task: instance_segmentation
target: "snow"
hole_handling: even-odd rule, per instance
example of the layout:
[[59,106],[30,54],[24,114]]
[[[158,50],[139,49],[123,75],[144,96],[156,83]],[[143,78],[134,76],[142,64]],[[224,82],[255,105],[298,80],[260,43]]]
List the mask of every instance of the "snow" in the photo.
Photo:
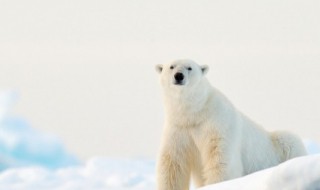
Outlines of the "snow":
[[[13,190],[40,190],[44,189],[49,190],[100,190],[104,189],[113,190],[149,190],[156,189],[155,174],[155,161],[151,160],[117,159],[98,157],[91,158],[84,163],[80,163],[77,158],[68,152],[59,138],[53,135],[34,129],[23,119],[10,114],[10,109],[17,98],[17,94],[10,91],[5,93],[0,93],[0,189]],[[305,140],[304,142],[310,155],[290,160],[275,167],[260,171],[244,177],[216,184],[201,188],[198,190],[235,189],[258,190],[281,189],[320,189],[320,148],[319,144],[311,140]]]
[[201,188],[199,190],[219,190],[223,189],[234,190],[240,189],[253,190],[259,189],[260,190],[285,189],[292,190],[296,189],[315,190],[320,189],[320,154],[315,155],[306,156],[293,159],[281,164],[278,166],[254,173],[250,175],[240,178]]
[[21,189],[40,190],[45,189],[72,190],[89,189],[98,190],[102,189],[115,190],[148,190],[153,189],[155,183],[154,178],[154,162],[146,160],[127,160],[100,158],[92,158],[83,165],[62,168],[54,170],[49,170],[43,167],[35,167],[15,168],[4,171],[0,176],[0,189],[8,189],[6,190]]

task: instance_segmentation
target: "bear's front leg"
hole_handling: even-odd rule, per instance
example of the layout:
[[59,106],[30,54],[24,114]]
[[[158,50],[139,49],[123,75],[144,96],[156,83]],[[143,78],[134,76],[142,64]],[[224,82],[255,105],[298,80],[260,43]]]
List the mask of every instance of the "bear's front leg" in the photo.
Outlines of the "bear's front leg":
[[203,175],[205,179],[205,185],[208,185],[224,181],[227,177],[227,160],[225,152],[226,150],[224,144],[222,137],[221,139],[218,135],[214,135],[212,136],[207,138],[205,142],[206,145],[203,147],[207,147],[203,150],[202,154],[203,166]]
[[188,141],[184,135],[180,134],[173,134],[162,140],[164,144],[160,153],[160,157],[158,158],[157,169],[157,180],[158,190],[189,190],[190,177],[191,173],[191,152],[188,148]]

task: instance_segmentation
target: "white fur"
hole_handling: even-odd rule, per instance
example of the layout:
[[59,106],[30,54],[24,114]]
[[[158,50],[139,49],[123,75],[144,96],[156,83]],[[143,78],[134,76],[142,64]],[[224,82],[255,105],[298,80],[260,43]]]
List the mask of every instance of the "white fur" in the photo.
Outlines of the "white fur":
[[[161,148],[157,164],[157,174],[158,190],[188,190],[191,175],[196,186],[198,187],[231,179],[243,176],[253,172],[274,166],[291,158],[307,154],[300,138],[286,132],[268,132],[252,121],[236,109],[223,94],[216,89],[212,87],[204,76],[208,70],[208,66],[200,66],[190,60],[178,60],[164,65],[157,65],[156,68],[160,75],[160,79],[163,89],[163,93],[166,116]],[[175,85],[174,74],[178,72],[183,73],[185,77],[183,81],[183,85]],[[189,66],[192,70],[188,70]]]

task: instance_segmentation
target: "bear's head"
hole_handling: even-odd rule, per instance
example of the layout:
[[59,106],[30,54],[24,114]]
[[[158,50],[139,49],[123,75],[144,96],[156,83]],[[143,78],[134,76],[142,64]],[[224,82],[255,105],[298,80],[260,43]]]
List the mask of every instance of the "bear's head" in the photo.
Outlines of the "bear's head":
[[198,64],[191,60],[177,60],[170,63],[161,65],[163,64],[156,65],[156,69],[159,74],[160,72],[160,80],[163,87],[166,87],[179,88],[179,89],[188,87],[189,88],[195,86],[201,81],[203,77],[207,72],[209,68],[206,65],[202,66],[198,65]]

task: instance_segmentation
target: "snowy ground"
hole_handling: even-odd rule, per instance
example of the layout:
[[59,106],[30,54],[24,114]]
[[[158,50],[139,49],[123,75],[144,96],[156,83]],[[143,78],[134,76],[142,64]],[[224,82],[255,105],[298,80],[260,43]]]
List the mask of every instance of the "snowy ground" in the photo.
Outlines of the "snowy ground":
[[49,190],[53,189],[64,190],[106,190],[104,189],[113,190],[148,190],[155,189],[154,168],[154,161],[142,160],[137,161],[131,160],[115,160],[104,158],[94,158],[89,160],[86,164],[73,167],[68,167],[52,170],[41,167],[32,167],[14,168],[3,171],[0,175],[0,189],[13,190],[23,189],[24,190],[42,190],[44,189]]
[[[150,190],[155,189],[155,162],[150,160],[133,160],[102,158],[100,157],[93,158],[84,163],[80,163],[75,157],[67,152],[59,139],[53,135],[38,131],[30,127],[23,119],[12,116],[9,111],[12,104],[15,100],[16,95],[11,92],[0,94],[0,189],[13,190],[82,190],[98,190],[102,189],[115,190]],[[320,145],[309,140],[305,140],[305,144],[310,155],[288,161],[276,167],[262,171],[237,179],[202,188],[200,190],[233,189],[259,190],[274,189],[308,189],[312,190],[320,189]]]

